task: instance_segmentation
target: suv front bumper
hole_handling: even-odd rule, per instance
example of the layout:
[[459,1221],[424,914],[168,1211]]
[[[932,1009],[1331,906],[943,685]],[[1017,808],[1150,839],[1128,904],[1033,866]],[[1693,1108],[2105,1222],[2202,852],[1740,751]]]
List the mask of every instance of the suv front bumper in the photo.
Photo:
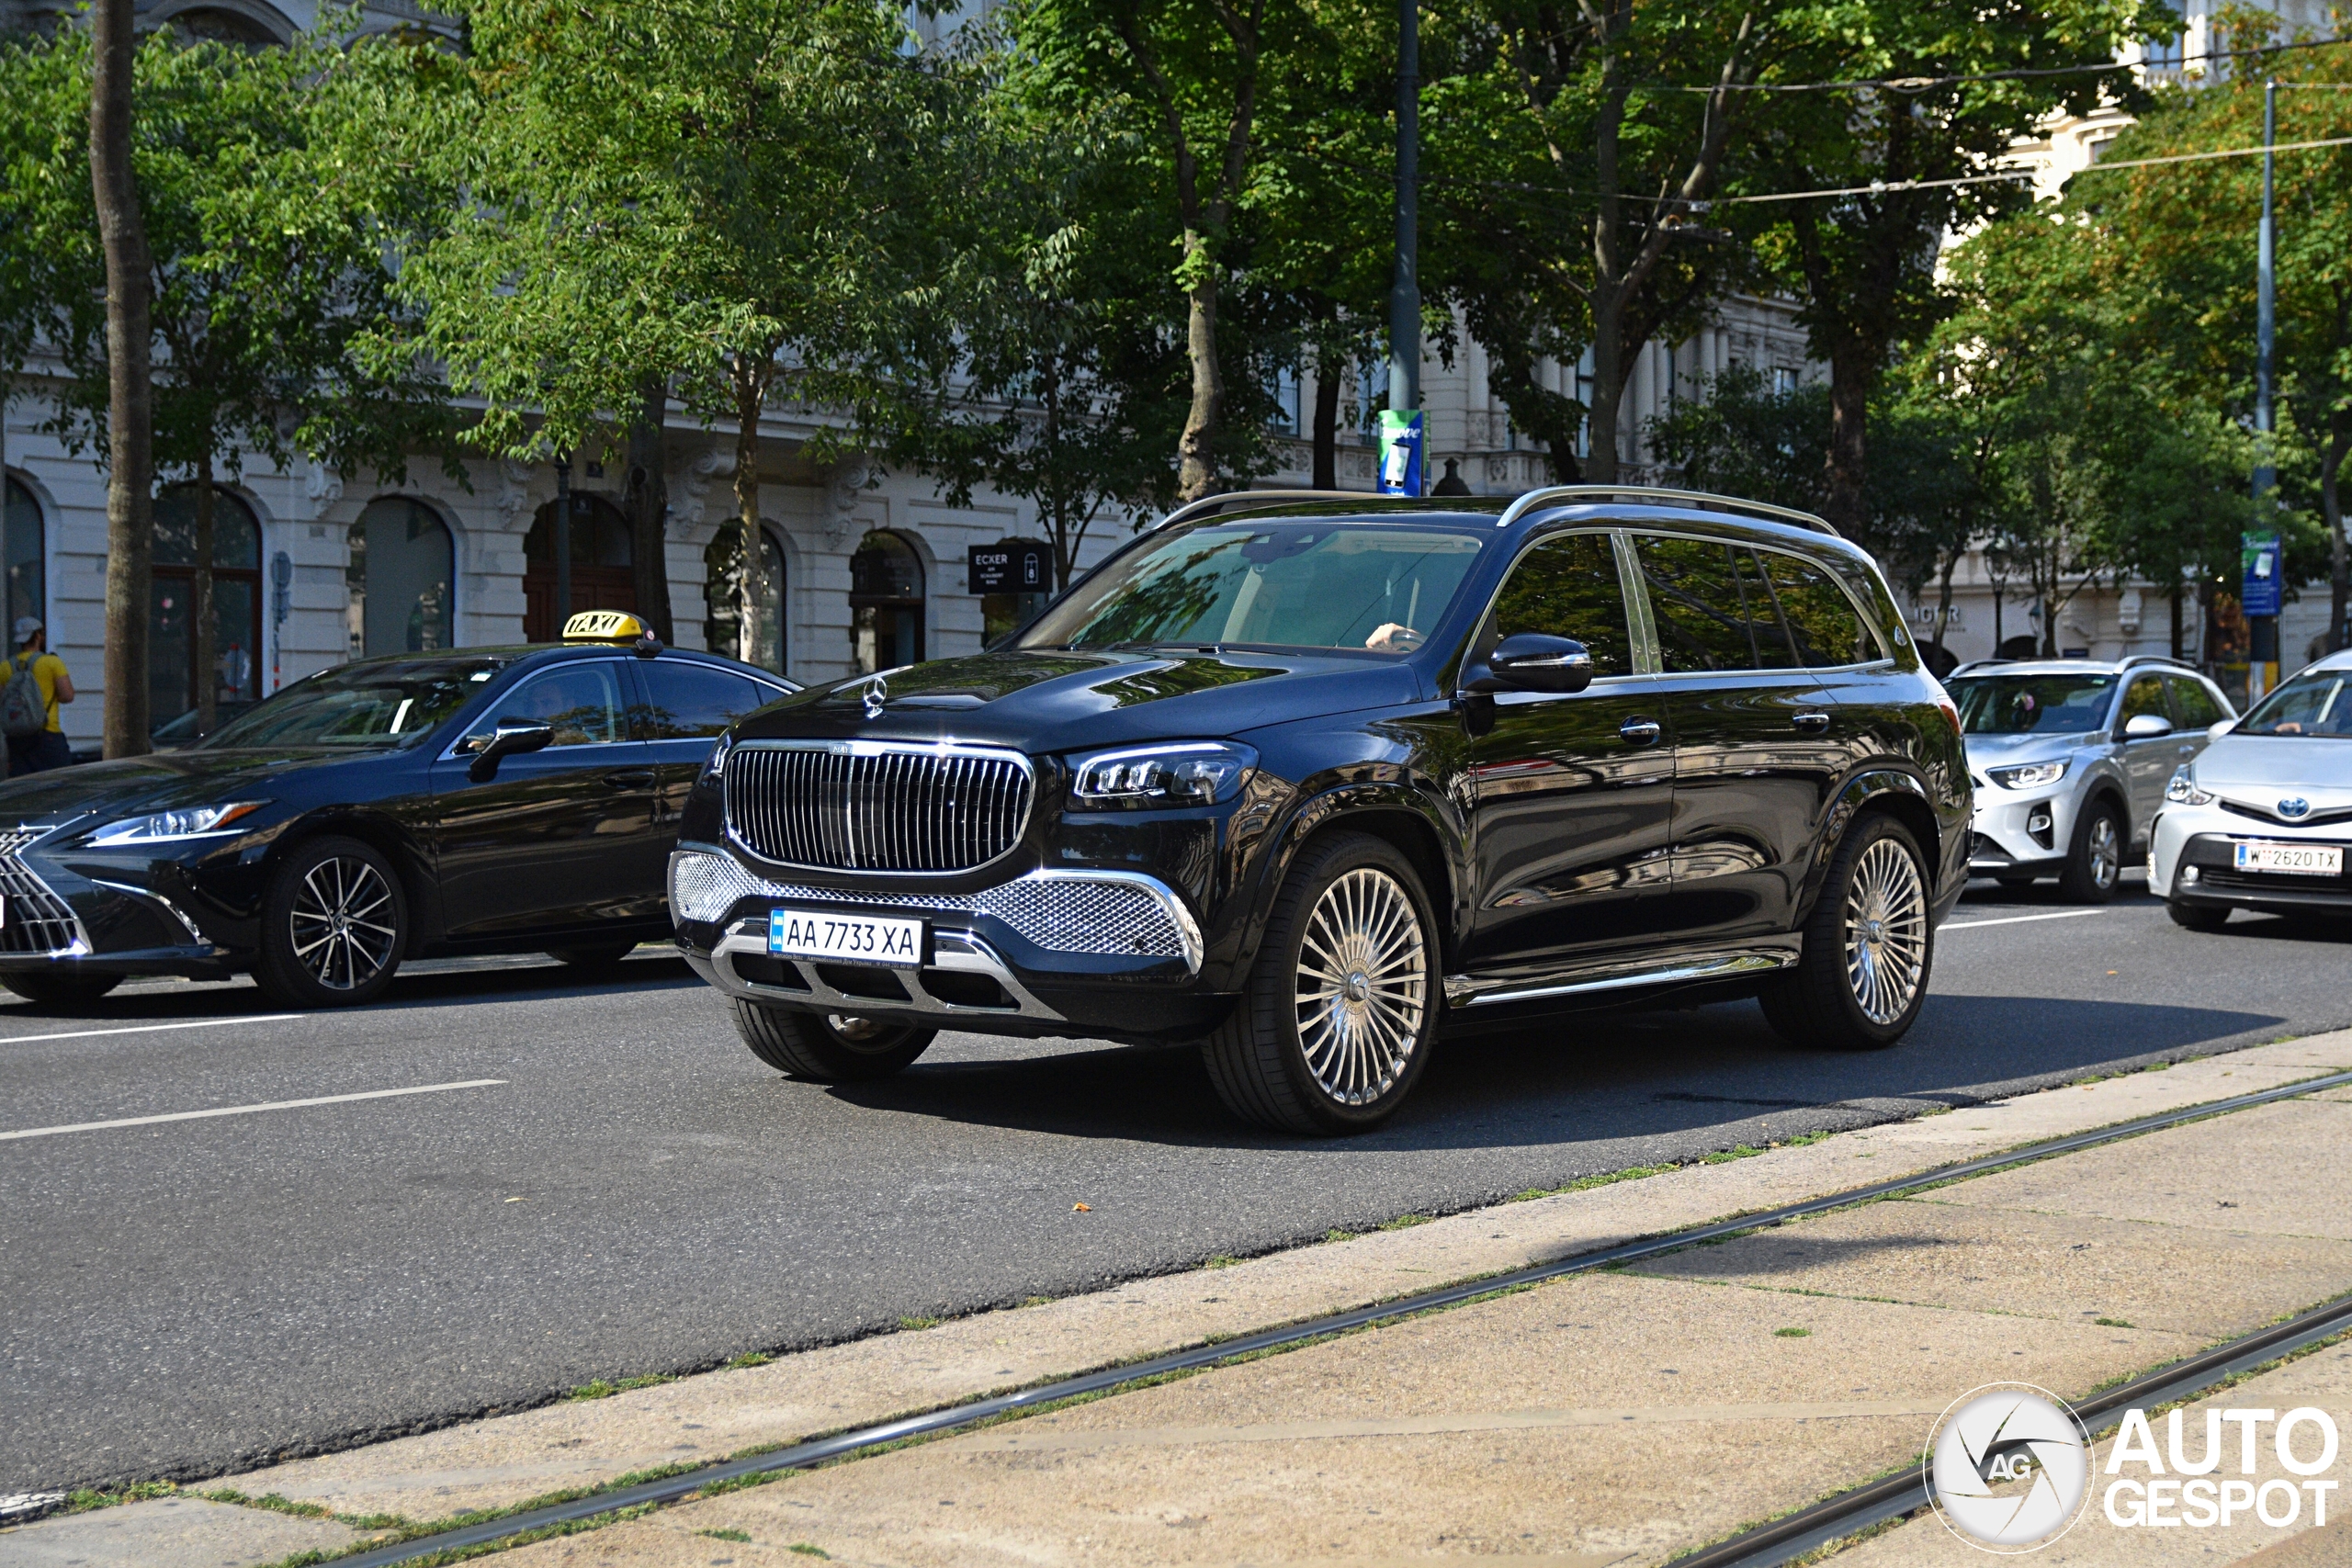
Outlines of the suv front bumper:
[[2066,777],[2035,789],[2015,790],[1982,782],[1975,788],[1970,858],[1972,875],[2054,874],[2063,870],[2079,805],[2079,778],[2072,768]]
[[[1006,1033],[1073,1034],[1136,1040],[1193,1038],[1216,1023],[1230,1003],[1201,987],[1204,945],[1197,919],[1180,895],[1155,876],[1117,870],[1038,870],[975,892],[953,894],[818,886],[769,880],[718,846],[682,842],[670,863],[671,905],[681,951],[698,974],[729,996],[754,1001]],[[769,910],[783,908],[924,919],[927,937],[925,961],[920,967],[889,967],[772,954],[767,945]]]

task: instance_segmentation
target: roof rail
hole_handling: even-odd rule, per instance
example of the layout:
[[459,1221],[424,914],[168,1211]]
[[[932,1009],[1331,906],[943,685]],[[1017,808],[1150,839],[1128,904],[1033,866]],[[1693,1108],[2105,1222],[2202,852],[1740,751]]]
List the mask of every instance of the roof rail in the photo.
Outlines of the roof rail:
[[1574,484],[1543,488],[1522,494],[1505,510],[1497,525],[1508,525],[1535,507],[1558,502],[1621,497],[1637,500],[1694,504],[1724,509],[1786,522],[1833,536],[1842,536],[1823,518],[1803,511],[1709,492],[1630,485]]
[[2159,664],[2175,668],[2193,671],[2196,667],[2188,661],[2168,655],[2136,654],[2127,656],[2119,662],[2119,669],[2144,663]]
[[1307,490],[1233,491],[1205,496],[1180,506],[1154,525],[1155,529],[1216,512],[1229,504],[1278,503],[1295,502],[1359,501],[1390,499],[1374,492]]
[[1956,666],[1951,673],[1954,677],[1983,668],[2008,664],[2017,660],[2000,657],[1991,657],[1980,660],[1967,661]]

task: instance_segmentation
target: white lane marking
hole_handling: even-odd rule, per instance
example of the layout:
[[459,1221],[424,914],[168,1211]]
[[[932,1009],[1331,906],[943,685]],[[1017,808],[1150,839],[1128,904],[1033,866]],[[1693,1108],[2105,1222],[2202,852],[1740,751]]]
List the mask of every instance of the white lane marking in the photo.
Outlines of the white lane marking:
[[162,1123],[465,1089],[503,1085],[508,1080],[467,1080],[440,1084],[271,1102],[6,1132],[0,1132],[0,1141],[18,1140],[88,1131]]
[[2095,915],[2107,912],[2101,909],[2077,909],[2048,913],[1996,919],[1946,925],[1939,929],[1945,931]]
[[12,1043],[92,1037],[286,1021],[308,1016],[301,1014],[277,1014],[274,1015],[251,1015],[233,1018],[28,1035],[0,1035],[0,1047]]

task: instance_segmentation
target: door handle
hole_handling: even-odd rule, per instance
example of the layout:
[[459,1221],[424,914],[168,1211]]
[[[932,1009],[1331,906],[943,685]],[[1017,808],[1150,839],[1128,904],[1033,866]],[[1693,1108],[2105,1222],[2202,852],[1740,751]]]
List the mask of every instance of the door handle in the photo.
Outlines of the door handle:
[[1658,740],[1662,732],[1660,725],[1657,721],[1636,717],[1625,720],[1621,726],[1620,736],[1627,744],[1640,746],[1652,744]]
[[1794,714],[1792,723],[1797,729],[1811,734],[1824,733],[1829,728],[1830,716],[1826,711],[1810,711]]
[[655,781],[655,775],[651,770],[626,770],[605,774],[604,780],[607,786],[616,789],[636,789],[651,787]]

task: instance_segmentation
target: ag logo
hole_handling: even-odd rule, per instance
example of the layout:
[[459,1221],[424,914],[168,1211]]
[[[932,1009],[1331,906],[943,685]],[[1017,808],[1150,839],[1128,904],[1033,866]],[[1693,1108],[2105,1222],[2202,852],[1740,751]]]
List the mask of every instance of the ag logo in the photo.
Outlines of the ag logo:
[[1947,1409],[1932,1432],[1926,1466],[1931,1496],[1939,1517],[1962,1539],[1984,1550],[1999,1552],[2033,1551],[2060,1537],[2080,1517],[2086,1500],[2090,1454],[2081,1425],[2055,1396],[2030,1385],[2004,1383],[1976,1389]]

